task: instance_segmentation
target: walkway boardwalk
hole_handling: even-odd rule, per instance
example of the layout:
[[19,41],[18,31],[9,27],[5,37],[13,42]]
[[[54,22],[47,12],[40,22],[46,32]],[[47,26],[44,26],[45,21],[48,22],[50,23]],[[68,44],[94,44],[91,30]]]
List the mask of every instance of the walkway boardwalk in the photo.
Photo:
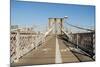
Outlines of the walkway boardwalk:
[[[69,48],[69,47],[66,46],[65,43],[62,42],[64,41],[55,36],[52,36],[48,38],[47,41],[36,49],[34,49],[27,54],[25,55],[21,58],[20,58],[18,62],[12,64],[16,66],[19,65],[17,66],[22,65],[29,65],[44,64],[48,64],[59,63],[63,63],[68,62],[66,63],[73,62],[80,62],[78,58],[76,56]],[[87,56],[84,57],[83,55],[80,55],[80,58],[83,58],[85,60],[93,60],[91,59]]]

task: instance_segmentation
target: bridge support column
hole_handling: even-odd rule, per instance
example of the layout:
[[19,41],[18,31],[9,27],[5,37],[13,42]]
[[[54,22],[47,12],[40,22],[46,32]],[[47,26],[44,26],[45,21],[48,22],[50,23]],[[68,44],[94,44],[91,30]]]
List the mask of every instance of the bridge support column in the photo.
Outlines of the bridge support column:
[[60,24],[61,28],[60,30],[61,32],[61,36],[62,34],[63,25],[64,21],[63,23],[64,18],[59,19],[61,20]]
[[49,19],[48,28],[49,30],[53,25],[55,27],[53,33],[56,35],[60,34],[61,36],[62,34],[62,30],[64,26],[63,27],[64,22],[64,18],[49,18],[48,21]]

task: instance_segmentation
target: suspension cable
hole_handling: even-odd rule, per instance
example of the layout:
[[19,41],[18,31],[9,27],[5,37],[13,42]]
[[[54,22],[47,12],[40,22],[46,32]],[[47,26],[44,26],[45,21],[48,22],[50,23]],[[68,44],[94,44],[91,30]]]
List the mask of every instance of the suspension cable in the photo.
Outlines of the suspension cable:
[[84,30],[90,31],[94,31],[95,30],[88,29],[81,27],[77,26],[67,23],[65,23],[73,27]]

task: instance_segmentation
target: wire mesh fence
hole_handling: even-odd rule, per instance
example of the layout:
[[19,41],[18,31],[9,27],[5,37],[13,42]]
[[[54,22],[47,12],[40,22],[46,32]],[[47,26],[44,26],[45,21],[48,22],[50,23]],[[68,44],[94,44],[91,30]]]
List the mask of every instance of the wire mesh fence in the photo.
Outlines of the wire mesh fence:
[[14,62],[15,62],[21,57],[25,54],[32,50],[33,48],[37,48],[39,44],[43,42],[43,34],[37,34],[32,31],[31,32],[29,31],[30,32],[26,31],[23,32],[19,30],[15,31],[13,31],[11,32],[10,41],[11,45],[10,43],[11,47],[11,50],[10,48],[11,54],[11,63]]

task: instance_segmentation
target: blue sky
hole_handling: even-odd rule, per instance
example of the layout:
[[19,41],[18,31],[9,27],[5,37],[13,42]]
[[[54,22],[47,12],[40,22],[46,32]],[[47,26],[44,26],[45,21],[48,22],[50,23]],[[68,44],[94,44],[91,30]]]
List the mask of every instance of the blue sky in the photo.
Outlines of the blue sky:
[[23,2],[12,0],[11,1],[11,25],[18,25],[23,26],[27,25],[28,26],[33,26],[31,25],[41,27],[46,27],[46,26],[48,22],[48,18],[53,17],[62,17],[67,16],[69,17],[67,21],[72,24],[74,25],[78,25],[83,27],[94,26],[95,22],[95,7],[93,6],[80,5],[64,4],[55,4],[47,3],[31,2]]

